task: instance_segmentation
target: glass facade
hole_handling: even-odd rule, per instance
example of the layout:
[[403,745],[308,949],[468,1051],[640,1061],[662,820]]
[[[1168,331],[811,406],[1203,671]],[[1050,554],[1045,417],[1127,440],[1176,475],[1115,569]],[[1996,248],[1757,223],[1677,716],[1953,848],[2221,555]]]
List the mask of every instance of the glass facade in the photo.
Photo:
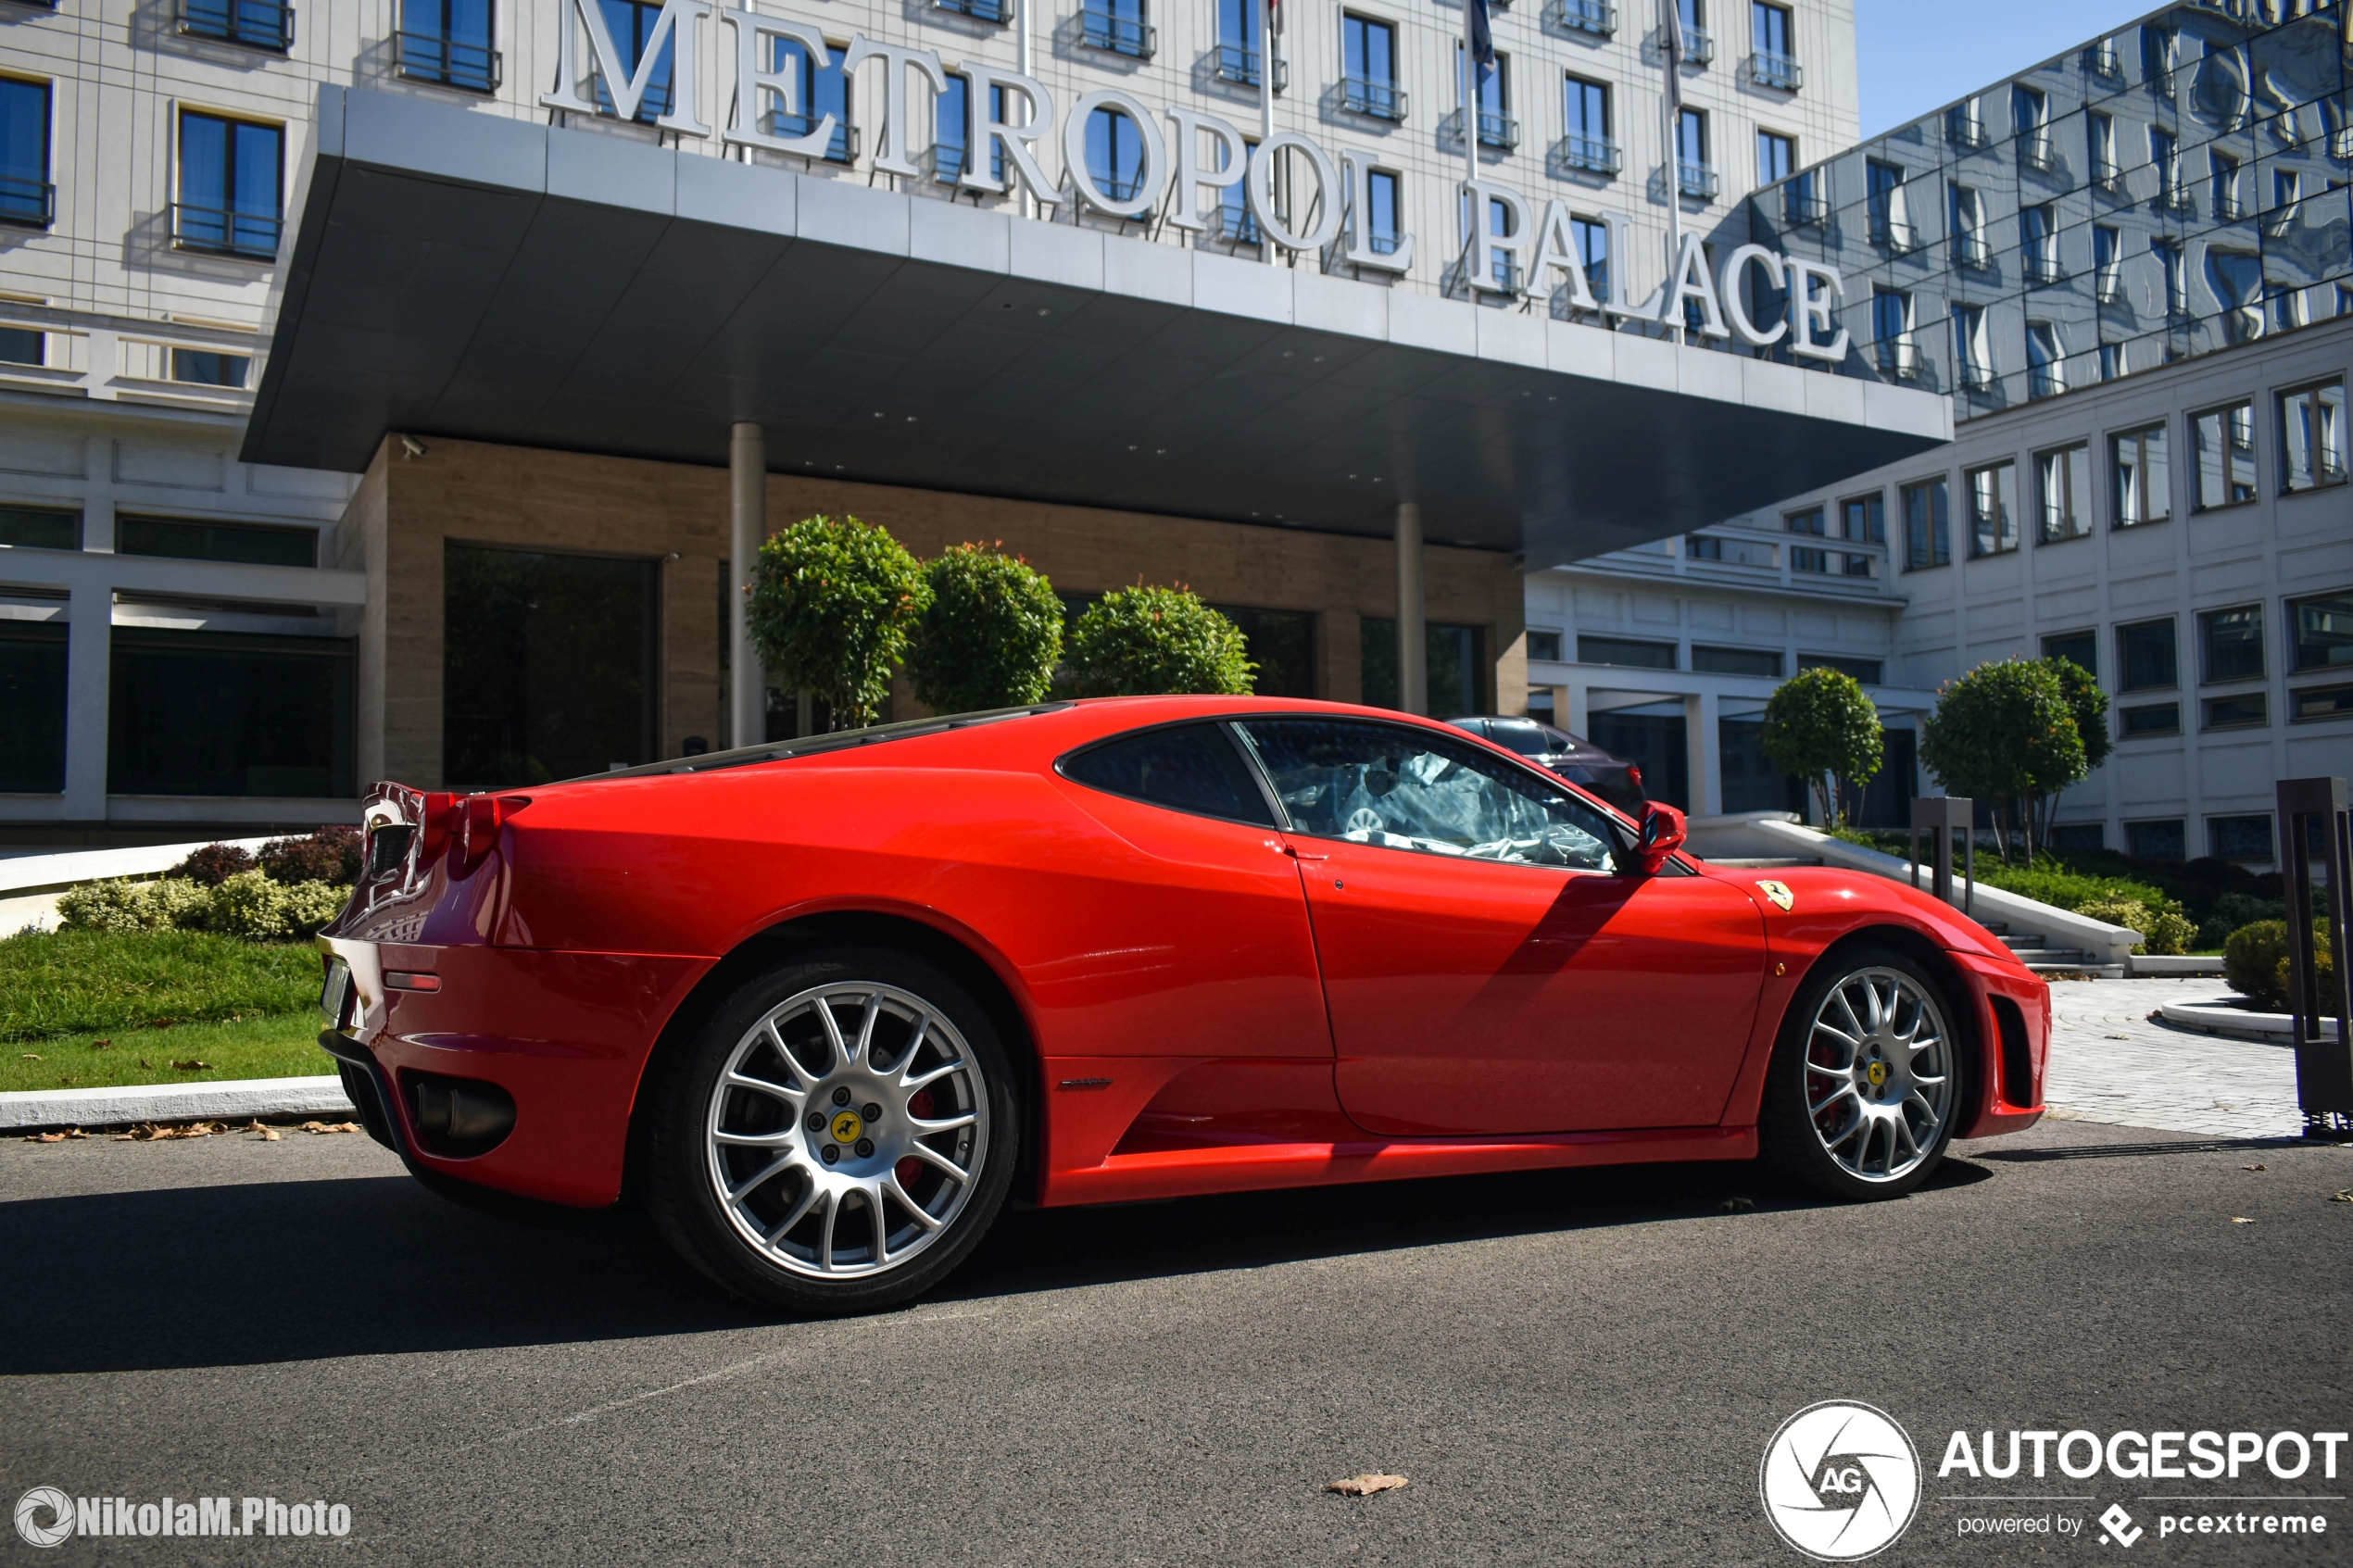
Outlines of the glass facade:
[[68,683],[68,630],[62,621],[44,621],[0,620],[0,793],[57,793],[64,789]]
[[[2336,7],[2219,4],[2180,5],[1759,192],[1748,202],[1749,238],[1840,267],[1845,281],[1844,321],[1856,343],[1843,373],[1884,380],[1902,374],[1932,390],[1957,392],[1956,415],[1963,420],[2099,379],[2153,368],[2295,328],[2338,313],[2338,282],[2353,281],[2353,123],[2348,123],[2347,70]],[[1877,351],[1889,322],[1872,307],[1882,288],[1913,299],[1903,354]],[[1801,180],[1820,223],[1792,224],[1790,195]]]
[[354,645],[346,639],[185,632],[117,625],[112,631],[107,754],[107,789],[118,794],[348,799],[355,795]]

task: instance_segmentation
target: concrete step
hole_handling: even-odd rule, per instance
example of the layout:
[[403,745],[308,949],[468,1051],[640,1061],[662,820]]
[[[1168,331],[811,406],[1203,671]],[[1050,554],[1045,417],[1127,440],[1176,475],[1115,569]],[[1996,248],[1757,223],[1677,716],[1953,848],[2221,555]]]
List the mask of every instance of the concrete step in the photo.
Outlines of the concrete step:
[[2044,934],[2016,935],[2004,930],[1995,933],[2006,945],[2015,951],[2041,947],[2048,940]]

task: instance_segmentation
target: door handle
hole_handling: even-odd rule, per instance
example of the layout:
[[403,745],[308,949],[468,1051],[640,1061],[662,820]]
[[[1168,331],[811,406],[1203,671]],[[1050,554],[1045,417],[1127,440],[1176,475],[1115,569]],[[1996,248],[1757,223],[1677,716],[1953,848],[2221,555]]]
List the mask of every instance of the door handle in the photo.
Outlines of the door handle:
[[1286,843],[1283,847],[1284,851],[1296,859],[1304,862],[1320,862],[1329,859],[1328,853],[1316,852],[1300,849],[1295,844]]

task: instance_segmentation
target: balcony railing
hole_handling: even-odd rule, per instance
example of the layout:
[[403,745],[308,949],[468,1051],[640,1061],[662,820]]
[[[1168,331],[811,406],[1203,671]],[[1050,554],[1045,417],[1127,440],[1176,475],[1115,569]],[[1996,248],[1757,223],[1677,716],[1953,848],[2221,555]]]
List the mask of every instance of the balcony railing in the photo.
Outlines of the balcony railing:
[[1713,201],[1718,193],[1719,183],[1717,171],[1708,164],[1679,159],[1676,165],[1678,190],[1683,197],[1704,201]]
[[275,259],[283,230],[283,219],[277,215],[245,212],[174,202],[171,207],[173,241],[176,248],[262,260]]
[[1559,162],[1564,168],[1606,176],[1616,176],[1622,167],[1620,150],[1613,140],[1572,132],[1563,138],[1556,149]]
[[1345,76],[1342,80],[1342,104],[1347,110],[1361,115],[1394,121],[1402,121],[1407,117],[1407,94],[1391,80]]
[[2032,171],[2048,173],[2056,168],[2057,157],[2054,143],[2047,132],[2038,131],[2018,137],[2018,159],[2020,167]]
[[1947,113],[1946,140],[1954,146],[1965,149],[1981,149],[1991,145],[1990,134],[1982,118],[1957,109]]
[[2092,184],[2109,195],[2122,196],[2127,193],[2122,170],[2112,163],[2095,164],[2092,175]]
[[1553,24],[1561,29],[1603,37],[1613,36],[1619,23],[1616,7],[1603,0],[1554,0],[1552,15]]
[[1974,271],[1990,270],[1992,266],[1992,249],[1983,233],[1963,231],[1954,239],[1954,258],[1956,267]]
[[[1477,115],[1477,134],[1480,146],[1508,151],[1516,147],[1520,137],[1516,119],[1507,114],[1481,108]],[[1455,129],[1455,143],[1459,145],[1459,119]]]
[[[761,116],[761,129],[769,135],[786,138],[806,137],[813,132],[823,117],[812,113],[773,109]],[[837,117],[833,133],[823,155],[826,161],[848,164],[855,161],[860,144],[859,129]]]
[[1892,257],[1911,254],[1919,248],[1919,230],[1907,220],[1875,214],[1870,220],[1869,235],[1871,243],[1885,249]]
[[2124,71],[2114,39],[2107,39],[2087,47],[2082,56],[2082,68],[2087,74],[2103,81],[2120,84],[2124,82]]
[[0,223],[45,230],[53,224],[55,216],[55,187],[53,183],[11,176],[0,176]]
[[2056,256],[2027,251],[2021,255],[2021,270],[2025,282],[2033,285],[2050,285],[2065,281],[2067,275]]
[[2101,304],[2113,304],[2119,302],[2123,296],[2120,269],[2111,268],[2096,272],[2095,280],[2095,294],[2096,301]]
[[932,0],[933,8],[996,25],[1002,25],[1013,20],[1014,0]]
[[1704,67],[1711,63],[1715,56],[1715,44],[1711,34],[1705,29],[1686,26],[1682,29],[1683,51],[1682,60],[1686,64]]
[[1081,9],[1081,42],[1087,46],[1137,58],[1151,59],[1157,50],[1156,29],[1138,16],[1123,16],[1100,6],[1088,6]]
[[[1233,44],[1219,44],[1214,54],[1213,73],[1218,80],[1254,87],[1260,84],[1261,56],[1259,52]],[[1277,54],[1274,63],[1274,91],[1278,96],[1288,88],[1288,62]]]
[[1902,380],[1917,379],[1920,371],[1920,358],[1917,341],[1906,338],[1881,341],[1876,345],[1879,367],[1882,372]]
[[500,53],[487,46],[436,35],[402,31],[396,33],[398,73],[404,78],[487,93],[496,91],[502,83],[502,60]]
[[229,43],[280,54],[289,50],[294,40],[296,25],[293,6],[283,0],[177,0],[177,27],[181,34]]
[[1221,206],[1218,212],[1217,237],[1223,241],[1238,244],[1257,244],[1262,236],[1255,217],[1245,202],[1228,206]]
[[2246,215],[2245,205],[2234,191],[2218,190],[2214,195],[2213,204],[2215,220],[2222,222],[2233,222],[2243,220]]
[[1958,366],[1957,376],[1962,388],[1973,391],[1986,391],[1993,387],[1994,379],[1990,367],[1965,359]]
[[1760,50],[1752,54],[1749,64],[1753,79],[1761,85],[1790,92],[1797,92],[1802,84],[1802,69],[1793,56]]
[[2196,199],[2189,187],[2176,180],[2163,184],[2154,200],[2154,206],[2161,210],[2191,212],[2196,208]]

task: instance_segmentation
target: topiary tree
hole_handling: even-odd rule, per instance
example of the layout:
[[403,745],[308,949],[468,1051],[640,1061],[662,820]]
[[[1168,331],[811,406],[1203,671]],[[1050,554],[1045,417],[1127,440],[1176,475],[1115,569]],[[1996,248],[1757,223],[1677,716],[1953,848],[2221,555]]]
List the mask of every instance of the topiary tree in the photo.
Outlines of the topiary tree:
[[1004,556],[999,544],[958,544],[923,567],[930,600],[912,628],[907,668],[917,698],[939,713],[968,712],[1039,702],[1048,696],[1063,645],[1063,609],[1048,579],[1018,557]]
[[1152,695],[1191,693],[1246,695],[1253,691],[1255,666],[1248,660],[1243,634],[1231,621],[1205,605],[1187,588],[1139,585],[1109,593],[1079,617],[1069,637],[1069,658],[1081,696]]
[[1823,822],[1835,826],[1843,821],[1838,785],[1860,786],[1877,775],[1883,762],[1884,745],[1879,714],[1859,683],[1843,671],[1818,666],[1803,671],[1778,687],[1767,704],[1760,739],[1767,759],[1782,772],[1806,780],[1821,806]]
[[1951,794],[1988,800],[1996,815],[1998,848],[2006,864],[2011,829],[2023,826],[2027,863],[2032,866],[2034,806],[2087,775],[2083,746],[2066,692],[2046,660],[2013,659],[1982,665],[1941,689],[1938,707],[1922,726],[1920,759]]
[[[2071,660],[2048,657],[2042,660],[2057,681],[2075,724],[2083,753],[2082,778],[2103,764],[2114,747],[2108,722],[2108,702],[2095,675]],[[2059,791],[2056,789],[2043,791],[2035,803],[2039,810],[2044,846],[2047,849]]]
[[829,704],[836,726],[853,729],[874,723],[887,697],[892,669],[905,658],[910,632],[929,602],[929,591],[918,560],[886,531],[848,517],[839,521],[817,515],[772,534],[758,553],[749,591],[749,632],[764,663],[791,689],[808,689]]

